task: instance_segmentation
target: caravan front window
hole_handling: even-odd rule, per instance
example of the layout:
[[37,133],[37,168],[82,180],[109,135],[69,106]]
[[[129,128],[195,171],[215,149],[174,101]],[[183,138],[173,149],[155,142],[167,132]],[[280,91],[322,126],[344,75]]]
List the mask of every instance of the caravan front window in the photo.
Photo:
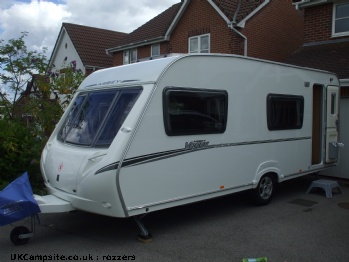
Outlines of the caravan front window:
[[78,95],[70,112],[58,136],[59,140],[63,142],[87,146],[109,146],[136,101],[142,89],[138,88],[136,89],[112,90],[84,93]]

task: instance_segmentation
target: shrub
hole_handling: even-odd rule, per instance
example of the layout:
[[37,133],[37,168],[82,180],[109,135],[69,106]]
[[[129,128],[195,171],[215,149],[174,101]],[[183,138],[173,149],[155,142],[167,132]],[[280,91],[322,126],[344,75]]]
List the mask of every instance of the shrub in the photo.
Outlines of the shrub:
[[8,121],[5,119],[0,121],[0,191],[11,182],[21,175],[26,171],[28,172],[31,184],[35,192],[39,193],[43,188],[43,183],[40,171],[40,158],[41,152],[45,144],[45,139],[40,138],[34,130],[27,127],[26,124],[20,121]]

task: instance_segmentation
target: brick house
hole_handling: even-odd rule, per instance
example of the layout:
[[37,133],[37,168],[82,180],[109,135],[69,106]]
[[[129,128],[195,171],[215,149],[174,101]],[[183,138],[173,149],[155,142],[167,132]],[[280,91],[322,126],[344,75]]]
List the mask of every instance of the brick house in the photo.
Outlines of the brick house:
[[111,46],[124,37],[126,33],[119,32],[103,29],[67,23],[62,23],[62,25],[51,56],[49,64],[50,66],[54,65],[58,69],[64,67],[65,64],[76,60],[76,68],[82,70],[87,75],[98,69],[107,68],[112,66],[112,58],[105,53],[105,49]]
[[286,59],[286,62],[302,66],[317,68],[337,73],[341,81],[342,91],[342,96],[349,96],[349,67],[349,0],[343,1],[321,0],[303,0],[294,3],[295,8],[304,12],[304,36],[303,45],[292,55]]
[[335,1],[337,0],[302,0],[300,1],[294,1],[294,8],[304,13],[304,38],[303,45],[293,54],[284,61],[288,63],[330,71],[336,73],[340,79],[341,91],[340,132],[341,136],[340,140],[346,145],[341,151],[341,160],[340,165],[325,174],[340,177],[349,178],[349,163],[342,160],[349,158],[349,120],[348,122],[349,114],[349,0]]
[[115,45],[107,49],[107,53],[113,57],[113,66],[130,63],[157,56],[170,53],[193,53],[202,52],[235,54],[277,61],[282,61],[296,50],[302,44],[303,36],[303,17],[292,5],[292,0],[269,0],[249,1],[229,0],[182,0],[126,36]]

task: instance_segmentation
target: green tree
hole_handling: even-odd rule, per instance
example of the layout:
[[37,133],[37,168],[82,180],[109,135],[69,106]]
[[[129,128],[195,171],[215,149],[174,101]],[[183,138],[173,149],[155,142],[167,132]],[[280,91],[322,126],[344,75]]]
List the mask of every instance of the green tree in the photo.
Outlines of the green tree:
[[26,106],[25,109],[30,115],[38,128],[36,131],[39,136],[48,138],[54,129],[65,109],[69,104],[73,97],[77,89],[85,77],[81,69],[76,69],[76,62],[73,61],[69,63],[64,63],[60,69],[53,67],[47,72],[45,76],[35,76],[36,91],[34,96],[29,97],[29,102]]
[[[76,62],[64,63],[62,69],[54,68],[49,68],[45,54],[46,47],[41,52],[35,51],[29,51],[24,40],[27,35],[26,31],[17,39],[10,39],[6,45],[4,40],[0,40],[0,79],[2,84],[12,90],[14,96],[11,102],[2,103],[2,114],[6,115],[4,119],[0,121],[0,190],[24,172],[28,171],[34,192],[39,193],[43,187],[40,171],[40,156],[47,140],[61,116],[65,108],[72,98],[76,90],[85,77],[82,71],[76,68]],[[23,94],[28,85],[36,91],[26,95],[24,104],[18,103],[18,97]],[[27,119],[23,119],[23,115],[27,116]]]
[[86,76],[81,69],[76,69],[76,61],[72,61],[67,64],[66,59],[62,66],[58,69],[53,66],[48,73],[51,79],[50,84],[51,93],[57,94],[59,102],[63,110],[67,107],[72,99],[77,89]]
[[12,120],[15,116],[16,101],[24,90],[34,74],[38,74],[40,75],[44,74],[47,69],[47,60],[45,55],[46,49],[44,47],[42,53],[35,51],[28,51],[24,39],[27,35],[27,32],[23,32],[21,36],[17,39],[11,39],[5,44],[4,40],[0,40],[0,79],[3,85],[6,86],[12,90],[14,94],[12,103],[8,104],[6,107],[7,116]]

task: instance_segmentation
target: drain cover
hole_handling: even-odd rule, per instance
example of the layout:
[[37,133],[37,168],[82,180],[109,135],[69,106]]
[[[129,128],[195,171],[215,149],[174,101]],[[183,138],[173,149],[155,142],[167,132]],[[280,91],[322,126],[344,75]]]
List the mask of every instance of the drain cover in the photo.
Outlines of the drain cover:
[[349,209],[349,202],[346,202],[342,203],[338,203],[338,206],[345,209]]
[[310,207],[318,203],[319,202],[303,199],[296,199],[289,202],[290,203],[295,204],[307,207]]

